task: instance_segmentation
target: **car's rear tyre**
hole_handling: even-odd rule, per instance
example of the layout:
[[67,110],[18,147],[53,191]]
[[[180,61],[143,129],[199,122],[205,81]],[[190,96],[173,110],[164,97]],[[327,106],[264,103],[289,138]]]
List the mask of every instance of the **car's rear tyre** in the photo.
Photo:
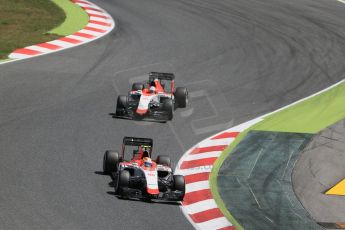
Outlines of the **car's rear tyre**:
[[132,91],[143,90],[144,89],[144,85],[141,83],[133,83],[132,86]]
[[127,189],[129,186],[130,175],[129,171],[125,170],[120,170],[122,171],[119,171],[116,185],[115,189],[115,193],[119,195],[120,197],[125,199],[128,198],[126,191],[126,187]]
[[177,192],[178,191],[182,192],[181,196],[179,200],[181,200],[182,201],[184,197],[185,191],[185,181],[184,176],[180,175],[175,175],[173,176],[174,180],[174,188]]
[[116,109],[116,115],[121,115],[121,113],[123,113],[127,106],[127,102],[128,100],[127,96],[123,95],[119,95],[121,96],[118,96],[117,100]]
[[104,155],[103,162],[103,170],[104,174],[110,174],[116,172],[118,168],[118,164],[120,160],[119,155],[117,152],[111,150],[107,150]]
[[177,105],[178,108],[185,108],[187,106],[188,102],[188,92],[186,88],[184,87],[177,87],[174,96],[175,94],[175,98]]
[[171,165],[171,160],[169,156],[161,155],[160,154],[157,158],[156,163],[157,161],[157,164],[166,166],[170,167]]
[[168,120],[172,120],[173,118],[173,114],[174,108],[173,101],[170,99],[168,99],[164,101],[163,104],[163,108],[164,110],[167,114],[167,118]]

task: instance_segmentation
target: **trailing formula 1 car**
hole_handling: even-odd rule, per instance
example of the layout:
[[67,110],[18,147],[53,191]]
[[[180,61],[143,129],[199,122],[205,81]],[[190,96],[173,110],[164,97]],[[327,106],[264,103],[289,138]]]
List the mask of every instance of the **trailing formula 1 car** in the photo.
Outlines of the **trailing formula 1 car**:
[[116,108],[116,112],[114,117],[126,119],[141,120],[165,122],[173,119],[173,113],[176,108],[185,108],[188,103],[188,90],[184,87],[179,87],[175,88],[175,76],[171,73],[165,73],[151,72],[149,75],[149,80],[145,83],[133,83],[132,87],[127,96],[123,95],[118,96]]
[[[154,162],[151,158],[153,143],[153,139],[132,137],[124,137],[121,154],[115,151],[107,150],[104,155],[103,162],[103,173],[111,176],[114,180],[115,194],[121,198],[129,199],[133,198],[144,199],[152,199],[172,201],[182,201],[185,193],[185,181],[183,175],[174,175],[170,165],[170,157],[161,155]],[[132,156],[130,160],[125,160],[125,154],[131,154]]]

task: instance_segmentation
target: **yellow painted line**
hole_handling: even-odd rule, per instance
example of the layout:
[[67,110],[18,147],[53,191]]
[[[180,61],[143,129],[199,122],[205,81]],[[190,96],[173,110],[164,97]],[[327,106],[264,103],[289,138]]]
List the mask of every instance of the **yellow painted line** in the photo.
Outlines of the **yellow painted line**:
[[340,2],[345,4],[345,0],[337,0]]
[[341,181],[325,193],[327,195],[338,195],[345,196],[345,179],[344,179]]

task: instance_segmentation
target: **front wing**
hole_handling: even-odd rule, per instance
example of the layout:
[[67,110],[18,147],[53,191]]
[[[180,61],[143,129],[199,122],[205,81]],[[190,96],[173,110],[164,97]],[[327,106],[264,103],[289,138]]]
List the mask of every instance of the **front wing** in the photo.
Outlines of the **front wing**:
[[157,195],[144,194],[140,189],[128,188],[122,188],[123,191],[122,191],[125,195],[126,197],[131,198],[143,199],[147,199],[147,198],[156,200],[175,201],[182,201],[184,196],[183,192],[179,191],[171,191],[161,192]]
[[115,115],[112,116],[115,118],[124,119],[140,121],[162,122],[166,122],[169,121],[168,115],[163,111],[151,111],[144,115],[142,115],[136,114],[136,112],[132,110],[127,110],[123,109],[120,111],[116,111]]

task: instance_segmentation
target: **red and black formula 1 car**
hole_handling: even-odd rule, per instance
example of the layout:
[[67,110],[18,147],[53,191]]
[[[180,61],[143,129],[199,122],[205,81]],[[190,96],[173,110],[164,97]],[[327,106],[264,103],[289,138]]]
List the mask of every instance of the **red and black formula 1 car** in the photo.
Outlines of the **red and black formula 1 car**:
[[[182,201],[185,193],[185,183],[183,175],[174,175],[170,165],[170,157],[162,155],[158,156],[156,161],[152,161],[151,158],[153,143],[153,139],[132,137],[124,137],[121,154],[114,151],[108,150],[105,152],[103,160],[103,170],[105,174],[110,174],[114,181],[115,194],[122,198],[152,199],[172,201]],[[132,158],[129,160],[125,160],[125,154],[132,154]]]
[[122,95],[118,96],[115,117],[120,118],[138,120],[156,121],[163,122],[172,120],[174,110],[177,108],[185,108],[188,103],[188,90],[184,87],[179,87],[175,88],[175,76],[171,73],[165,73],[151,72],[149,75],[149,80],[145,83],[133,83],[132,89],[127,96]]

